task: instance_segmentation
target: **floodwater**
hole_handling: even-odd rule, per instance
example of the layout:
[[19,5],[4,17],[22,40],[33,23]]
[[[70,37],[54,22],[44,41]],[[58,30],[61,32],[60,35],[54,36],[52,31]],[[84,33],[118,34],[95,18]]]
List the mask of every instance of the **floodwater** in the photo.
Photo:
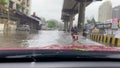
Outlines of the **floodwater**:
[[[72,41],[73,43],[71,35],[68,33],[63,32],[63,31],[54,30],[52,31],[53,30],[46,31],[48,30],[44,31],[40,30],[42,31],[31,32],[19,31],[5,31],[7,32],[0,31],[0,48],[18,48],[33,47],[42,47],[50,45],[55,45],[53,44],[58,45],[65,45],[63,46],[68,45],[72,45]],[[91,42],[90,40],[85,40],[81,39],[80,41],[79,39],[80,45],[86,44],[87,46],[88,44],[93,45],[101,45],[95,42]]]

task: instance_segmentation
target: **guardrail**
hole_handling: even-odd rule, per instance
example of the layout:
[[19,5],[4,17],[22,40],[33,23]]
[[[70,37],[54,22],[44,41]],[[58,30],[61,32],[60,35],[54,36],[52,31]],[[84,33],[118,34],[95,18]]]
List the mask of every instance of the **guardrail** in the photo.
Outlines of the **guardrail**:
[[97,34],[90,34],[89,37],[90,39],[99,43],[101,43],[111,47],[120,47],[120,38],[115,38],[110,36]]

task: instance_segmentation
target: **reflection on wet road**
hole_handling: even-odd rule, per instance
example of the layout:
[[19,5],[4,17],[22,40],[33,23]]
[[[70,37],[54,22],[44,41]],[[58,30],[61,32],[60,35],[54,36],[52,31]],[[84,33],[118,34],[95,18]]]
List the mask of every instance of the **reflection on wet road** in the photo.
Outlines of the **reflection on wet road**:
[[64,32],[55,30],[56,31],[39,31],[39,33],[37,34],[33,34],[29,35],[28,40],[27,40],[29,44],[29,47],[39,47],[51,45],[55,44],[62,45],[70,45],[70,44],[72,41],[72,39],[70,35],[65,33]]
[[[31,33],[19,31],[17,33],[16,31],[12,32],[0,32],[0,46],[1,48],[8,47],[12,48],[15,47],[21,48],[24,47],[41,47],[50,45],[54,44],[63,45],[70,45],[72,43],[72,39],[70,34],[69,33],[65,33],[61,31],[53,30],[55,31],[43,31],[33,32]],[[78,41],[81,42],[83,44],[88,44],[86,45],[90,44],[99,45],[99,44],[94,42],[92,43],[91,41],[87,41],[87,43],[85,40],[82,39]]]
[[20,47],[18,48],[23,47],[27,47],[27,40],[26,42],[27,39],[27,35],[28,37],[29,33],[23,32],[0,32],[0,47],[11,47],[9,48],[14,47]]

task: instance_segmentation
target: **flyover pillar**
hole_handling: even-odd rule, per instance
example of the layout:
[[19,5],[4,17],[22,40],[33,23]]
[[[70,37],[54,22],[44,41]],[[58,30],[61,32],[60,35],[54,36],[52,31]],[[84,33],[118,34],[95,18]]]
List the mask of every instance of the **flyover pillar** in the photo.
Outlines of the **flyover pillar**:
[[74,15],[71,15],[70,18],[69,28],[69,32],[73,26]]
[[78,7],[78,15],[79,13],[78,20],[78,26],[79,32],[82,32],[84,28],[84,24],[85,14],[85,2],[79,2]]
[[67,33],[68,29],[68,21],[65,21],[64,24],[64,31],[66,31]]

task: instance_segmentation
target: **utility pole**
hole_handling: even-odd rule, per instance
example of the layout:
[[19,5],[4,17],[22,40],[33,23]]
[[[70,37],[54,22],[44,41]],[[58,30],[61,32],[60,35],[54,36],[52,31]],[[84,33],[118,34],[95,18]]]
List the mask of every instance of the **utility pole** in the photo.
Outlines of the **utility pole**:
[[6,26],[6,30],[7,32],[9,28],[7,27],[9,26],[10,14],[9,5],[10,1],[8,0],[8,9],[7,7],[8,15],[7,13],[8,18]]
[[69,19],[70,17],[70,22],[68,27],[70,32],[71,30],[71,29],[73,26],[74,15],[70,15]]

